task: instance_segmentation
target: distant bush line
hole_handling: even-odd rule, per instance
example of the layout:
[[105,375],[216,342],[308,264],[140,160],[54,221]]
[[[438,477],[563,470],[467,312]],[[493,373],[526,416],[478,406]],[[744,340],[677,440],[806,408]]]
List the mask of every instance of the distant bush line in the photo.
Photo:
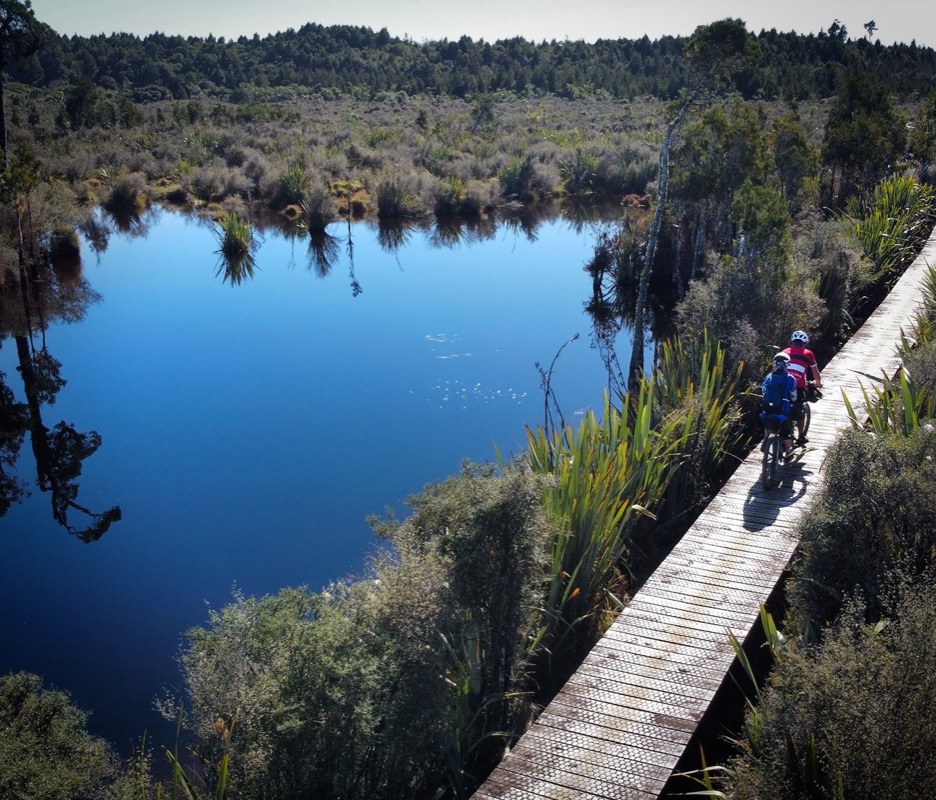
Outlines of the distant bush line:
[[[509,93],[520,97],[557,96],[570,99],[675,98],[685,81],[684,37],[601,39],[593,44],[566,40],[535,43],[517,37],[492,43],[463,36],[456,41],[415,41],[365,27],[308,25],[263,37],[243,35],[236,39],[171,36],[156,32],[143,38],[125,33],[84,37],[55,36],[41,51],[10,68],[10,77],[34,87],[52,88],[84,75],[97,87],[124,92],[134,103],[219,95],[238,101],[310,94],[327,100],[347,95],[358,99],[379,99],[387,93],[423,94],[468,99],[484,93]],[[745,100],[809,100],[833,95],[839,76],[857,64],[873,61],[888,92],[909,101],[924,96],[936,77],[936,50],[911,44],[884,45],[867,37],[850,38],[845,26],[830,20],[830,28],[812,35],[762,31],[755,37],[762,51],[759,63],[734,77],[735,88]]]

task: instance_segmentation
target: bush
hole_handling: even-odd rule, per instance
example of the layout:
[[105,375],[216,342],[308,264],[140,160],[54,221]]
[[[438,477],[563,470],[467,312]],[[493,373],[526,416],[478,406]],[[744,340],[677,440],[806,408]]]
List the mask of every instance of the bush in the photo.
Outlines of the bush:
[[796,615],[820,627],[833,621],[849,597],[861,604],[871,622],[881,618],[882,603],[894,570],[899,569],[904,579],[922,583],[932,576],[936,535],[936,439],[922,427],[909,436],[894,434],[876,437],[861,431],[848,432],[830,449],[824,468],[823,491],[804,519],[801,532],[801,553],[795,566],[796,579],[789,596]]
[[190,631],[182,662],[199,750],[211,764],[230,746],[230,785],[239,798],[293,797],[344,798],[429,798],[444,784],[462,795],[498,746],[498,737],[524,709],[513,706],[506,693],[523,684],[527,654],[525,639],[543,581],[543,549],[548,530],[539,501],[541,482],[528,472],[513,469],[501,476],[480,468],[466,468],[460,475],[428,488],[409,501],[416,513],[399,526],[390,519],[376,526],[394,548],[376,556],[368,578],[334,585],[319,595],[292,588],[259,600],[237,596],[234,603],[210,615],[210,628]]
[[901,592],[890,609],[891,617],[884,627],[865,624],[861,610],[849,614],[820,647],[803,650],[791,644],[783,649],[781,659],[756,710],[748,715],[749,728],[761,732],[731,764],[728,791],[733,800],[788,800],[794,798],[917,798],[931,796],[931,759],[936,747],[936,609],[932,589]]
[[86,728],[87,714],[73,705],[66,693],[43,688],[41,678],[34,674],[19,673],[0,676],[0,796],[8,800],[73,800],[77,798],[100,798],[107,782],[117,774],[116,762],[106,742],[89,734]]

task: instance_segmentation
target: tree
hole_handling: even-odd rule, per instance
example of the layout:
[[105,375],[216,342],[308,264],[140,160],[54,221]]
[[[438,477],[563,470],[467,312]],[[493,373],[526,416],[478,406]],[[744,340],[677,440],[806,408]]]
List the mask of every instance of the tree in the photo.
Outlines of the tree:
[[909,136],[909,142],[913,156],[919,166],[920,180],[929,183],[936,183],[936,127],[936,90],[932,90],[924,102]]
[[888,93],[879,79],[856,68],[849,71],[842,81],[827,122],[821,160],[830,169],[828,188],[830,202],[837,200],[841,202],[857,192],[870,189],[882,178],[894,172],[906,144],[906,126],[901,114],[893,107]]
[[78,797],[100,796],[96,793],[116,774],[116,762],[105,741],[94,737],[86,730],[87,714],[70,703],[68,695],[62,692],[44,689],[40,677],[26,673],[18,673],[0,677],[0,796],[20,800],[71,800]]
[[5,165],[9,166],[8,141],[5,117],[3,75],[8,65],[22,58],[29,57],[51,40],[53,31],[46,25],[38,21],[33,14],[30,0],[0,0],[0,147],[4,151]]
[[668,197],[669,177],[669,162],[677,130],[692,107],[725,88],[734,74],[755,61],[759,54],[759,47],[748,33],[741,19],[725,19],[706,26],[698,27],[686,46],[687,84],[673,116],[667,124],[659,161],[659,177],[656,204],[648,235],[636,300],[633,343],[629,372],[632,379],[642,370],[644,339],[643,335],[645,310],[650,277]]

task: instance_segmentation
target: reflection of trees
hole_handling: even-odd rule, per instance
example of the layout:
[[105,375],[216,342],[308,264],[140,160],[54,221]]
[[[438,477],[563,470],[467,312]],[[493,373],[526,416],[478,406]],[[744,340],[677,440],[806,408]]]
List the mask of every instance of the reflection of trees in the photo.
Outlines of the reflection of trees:
[[[42,403],[54,404],[55,396],[65,382],[60,376],[60,364],[44,348],[37,352],[33,351],[31,337],[15,336],[20,370],[23,379],[28,409],[28,424],[37,471],[37,482],[41,491],[51,493],[53,519],[85,543],[98,540],[121,515],[120,506],[115,506],[100,515],[77,503],[78,489],[77,479],[80,475],[83,461],[97,450],[102,441],[98,432],[80,433],[70,424],[59,422],[50,430],[43,424],[41,409]],[[74,510],[86,515],[90,521],[86,528],[78,529],[69,523],[69,512]]]
[[[642,211],[628,210],[616,225],[603,227],[598,232],[592,258],[584,267],[592,280],[591,296],[585,304],[585,310],[592,319],[593,345],[601,355],[608,375],[609,389],[619,393],[627,388],[628,382],[617,355],[616,344],[619,334],[626,328],[633,330],[635,323],[635,304],[638,290],[641,264],[641,242],[645,232],[648,215]],[[666,300],[651,292],[648,298],[649,326],[652,341],[660,342],[671,333],[672,317]]]
[[[78,483],[83,461],[98,449],[102,441],[98,432],[80,433],[70,424],[59,422],[50,429],[42,421],[42,406],[52,405],[65,382],[60,373],[61,364],[48,352],[44,334],[50,321],[73,322],[82,319],[88,304],[98,298],[80,275],[80,268],[72,264],[63,281],[56,271],[39,221],[43,216],[32,209],[30,175],[15,175],[19,181],[9,193],[7,209],[2,215],[3,232],[15,242],[17,267],[7,270],[0,285],[0,341],[7,336],[14,338],[18,359],[18,371],[23,381],[26,403],[17,403],[5,382],[0,379],[0,516],[26,493],[26,484],[7,475],[3,467],[12,467],[16,463],[26,432],[30,436],[39,490],[51,493],[53,519],[85,543],[97,540],[121,517],[120,507],[115,506],[102,513],[96,513],[78,503]],[[73,525],[69,517],[74,511],[84,515],[90,520],[85,527]]]
[[496,236],[498,224],[496,219],[489,217],[455,217],[441,216],[436,219],[436,223],[429,238],[429,243],[434,246],[451,248],[465,244],[474,243],[492,239]]
[[12,392],[5,382],[5,374],[0,371],[0,517],[5,515],[13,503],[17,503],[28,490],[24,482],[8,474],[7,470],[11,469],[15,466],[29,422],[28,408],[24,404],[16,402]]

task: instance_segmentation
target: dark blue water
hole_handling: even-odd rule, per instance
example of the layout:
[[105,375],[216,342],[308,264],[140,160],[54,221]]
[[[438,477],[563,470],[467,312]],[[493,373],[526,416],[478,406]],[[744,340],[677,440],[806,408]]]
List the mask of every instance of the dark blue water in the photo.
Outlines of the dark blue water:
[[[210,225],[167,212],[155,217],[143,238],[116,234],[100,256],[83,246],[83,276],[101,297],[75,325],[52,324],[46,333],[47,350],[60,361],[67,384],[42,414],[47,428],[61,420],[101,434],[102,446],[83,463],[78,503],[96,513],[119,504],[122,516],[99,541],[83,544],[54,521],[49,495],[36,487],[36,467],[27,437],[16,470],[33,487],[31,496],[0,519],[3,579],[0,583],[0,671],[33,670],[92,712],[90,728],[123,746],[157,723],[151,700],[180,683],[175,659],[186,628],[206,623],[208,609],[230,602],[234,587],[248,595],[265,595],[294,584],[318,590],[332,580],[363,572],[366,555],[377,543],[364,518],[391,508],[405,515],[405,497],[457,471],[462,460],[493,461],[495,443],[504,454],[522,450],[524,424],[541,424],[544,411],[537,361],[546,367],[566,339],[581,334],[559,360],[552,383],[567,419],[600,402],[606,378],[583,307],[592,286],[583,268],[595,239],[560,219],[539,225],[533,238],[507,226],[487,240],[440,248],[429,232],[411,232],[406,246],[392,252],[381,247],[374,226],[353,225],[354,296],[343,225],[333,229],[340,245],[337,263],[325,277],[311,268],[304,243],[265,232],[253,278],[234,286],[217,273],[217,245]],[[24,399],[14,342],[6,338],[0,347],[0,369],[19,400]]]

